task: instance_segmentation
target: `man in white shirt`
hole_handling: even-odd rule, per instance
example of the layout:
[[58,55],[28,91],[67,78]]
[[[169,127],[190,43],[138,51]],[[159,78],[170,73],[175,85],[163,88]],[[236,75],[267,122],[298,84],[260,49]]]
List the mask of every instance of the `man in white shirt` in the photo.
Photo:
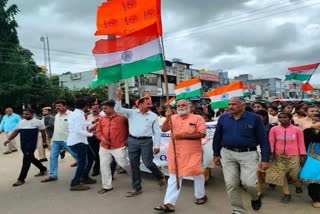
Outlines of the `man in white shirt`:
[[54,130],[52,140],[50,155],[50,173],[49,177],[45,178],[40,182],[47,182],[54,181],[58,179],[58,162],[59,154],[61,150],[65,150],[67,151],[72,155],[74,159],[76,159],[76,155],[67,145],[67,139],[69,134],[68,121],[70,116],[72,112],[67,109],[67,105],[65,100],[59,100],[55,102],[55,107],[58,113],[55,115],[54,126]]
[[69,118],[69,135],[67,140],[67,144],[76,155],[78,165],[74,177],[71,182],[70,191],[81,191],[90,189],[90,186],[85,186],[79,183],[81,182],[85,184],[92,184],[97,182],[88,176],[90,169],[87,163],[91,161],[86,158],[92,158],[92,156],[86,154],[91,151],[88,145],[87,137],[91,137],[94,135],[88,131],[88,126],[96,122],[97,121],[88,122],[85,117],[85,113],[88,109],[88,104],[86,100],[82,99],[78,99],[75,105],[76,109],[71,114]]
[[41,171],[34,176],[44,176],[47,172],[47,168],[41,164],[39,160],[35,158],[34,154],[37,144],[39,130],[41,133],[43,142],[46,142],[45,126],[43,122],[33,117],[34,111],[31,109],[23,109],[23,117],[24,119],[19,122],[16,128],[10,135],[4,143],[5,146],[9,144],[19,133],[20,135],[21,149],[23,153],[23,163],[20,174],[17,181],[12,186],[19,186],[25,183],[25,179],[27,176],[31,163],[37,167]]

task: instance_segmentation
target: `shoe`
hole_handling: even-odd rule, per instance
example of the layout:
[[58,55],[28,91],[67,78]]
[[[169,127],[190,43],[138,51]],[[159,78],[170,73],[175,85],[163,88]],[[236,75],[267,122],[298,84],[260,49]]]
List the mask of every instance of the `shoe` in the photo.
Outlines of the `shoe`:
[[299,194],[303,193],[303,191],[302,187],[296,187],[296,193]]
[[79,185],[71,186],[70,187],[70,191],[83,191],[88,190],[91,188],[89,186],[85,186],[81,184],[77,184]]
[[57,177],[52,177],[50,176],[40,181],[42,182],[42,183],[54,181],[58,180],[57,179]]
[[36,173],[35,177],[38,177],[46,175],[48,172],[48,170],[44,170],[46,171],[40,171],[37,175]]
[[89,177],[81,177],[80,180],[81,183],[86,184],[95,184],[96,182],[96,180]]
[[98,171],[93,171],[91,175],[92,176],[94,177],[95,176],[99,175],[101,173]]
[[166,179],[164,175],[163,178],[159,179],[158,186],[160,188],[164,187],[166,184]]
[[23,185],[25,182],[25,181],[18,180],[11,186],[15,187]]
[[320,200],[319,202],[315,202],[312,204],[314,208],[320,208]]
[[72,164],[71,163],[70,167],[76,167],[77,166],[77,162],[76,162]]
[[60,154],[61,159],[64,159],[65,157],[65,151],[61,151]]
[[285,203],[289,203],[291,199],[291,195],[289,194],[284,194],[284,195],[281,200],[281,202]]
[[251,200],[251,205],[253,210],[259,210],[261,207],[262,206],[261,197],[259,196],[258,200]]
[[105,193],[113,190],[113,188],[107,189],[102,188],[102,189],[97,192],[100,194],[104,194]]
[[41,162],[47,162],[49,160],[47,158],[43,158],[43,159],[38,160]]
[[142,188],[139,189],[127,192],[126,195],[126,197],[133,197],[142,193],[142,191],[143,193]]
[[3,152],[3,154],[11,154],[13,152],[11,151],[7,151]]

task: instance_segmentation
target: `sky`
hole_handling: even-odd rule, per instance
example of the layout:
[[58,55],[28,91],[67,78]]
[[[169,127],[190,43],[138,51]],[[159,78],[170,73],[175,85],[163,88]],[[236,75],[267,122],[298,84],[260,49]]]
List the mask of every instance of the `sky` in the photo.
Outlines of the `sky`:
[[[162,0],[162,19],[164,34],[163,34],[166,59],[180,58],[184,62],[192,64],[194,69],[219,70],[228,71],[231,78],[240,74],[252,74],[255,78],[284,77],[288,67],[320,62],[320,0],[186,0]],[[93,36],[96,29],[96,8],[105,1],[101,0],[16,0],[9,0],[9,4],[16,4],[20,10],[16,17],[19,25],[18,33],[21,45],[33,52],[36,63],[40,65],[44,64],[43,44],[40,40],[41,35],[49,38],[52,73],[59,74],[69,71],[73,73],[89,70],[95,67],[95,61],[91,52],[95,41],[104,37]],[[320,68],[311,79],[311,83],[320,83]]]

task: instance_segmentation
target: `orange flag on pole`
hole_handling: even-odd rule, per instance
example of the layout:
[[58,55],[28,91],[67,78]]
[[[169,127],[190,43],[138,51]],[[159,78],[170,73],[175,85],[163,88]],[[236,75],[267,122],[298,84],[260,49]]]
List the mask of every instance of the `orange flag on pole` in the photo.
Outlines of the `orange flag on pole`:
[[304,91],[313,91],[314,90],[313,86],[308,83],[310,82],[306,82],[302,84],[301,85],[301,90]]
[[159,34],[162,35],[161,10],[161,5],[160,0],[111,0],[113,1],[106,2],[99,6],[97,10],[97,30],[94,35],[116,35],[121,36],[144,28],[156,22]]

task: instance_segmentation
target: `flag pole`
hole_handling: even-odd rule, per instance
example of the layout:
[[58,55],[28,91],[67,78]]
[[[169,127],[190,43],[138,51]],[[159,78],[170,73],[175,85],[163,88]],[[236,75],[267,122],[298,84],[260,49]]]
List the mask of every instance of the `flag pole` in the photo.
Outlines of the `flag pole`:
[[169,99],[169,94],[168,79],[166,66],[165,59],[165,53],[164,46],[163,37],[161,36],[160,38],[162,51],[163,55],[163,61],[164,67],[163,72],[165,84],[165,89],[166,103]]
[[[177,159],[176,152],[176,144],[175,139],[173,139],[172,135],[174,132],[172,124],[171,115],[169,119],[169,124],[171,128],[171,139],[173,147],[174,159],[175,170],[176,180],[176,187],[178,191],[180,188],[179,175]],[[163,38],[161,35],[161,45],[163,56],[164,70],[163,70],[165,85],[166,98],[166,102],[170,101],[169,100],[169,91],[168,82],[167,71],[165,61],[165,52],[164,47]],[[168,106],[171,109],[170,103]]]
[[170,115],[169,122],[171,129],[171,139],[173,147],[174,159],[175,171],[176,183],[176,187],[178,191],[180,188],[179,173],[177,160],[176,151],[176,144],[175,140],[172,135],[174,132],[173,133],[173,129],[171,117]]

